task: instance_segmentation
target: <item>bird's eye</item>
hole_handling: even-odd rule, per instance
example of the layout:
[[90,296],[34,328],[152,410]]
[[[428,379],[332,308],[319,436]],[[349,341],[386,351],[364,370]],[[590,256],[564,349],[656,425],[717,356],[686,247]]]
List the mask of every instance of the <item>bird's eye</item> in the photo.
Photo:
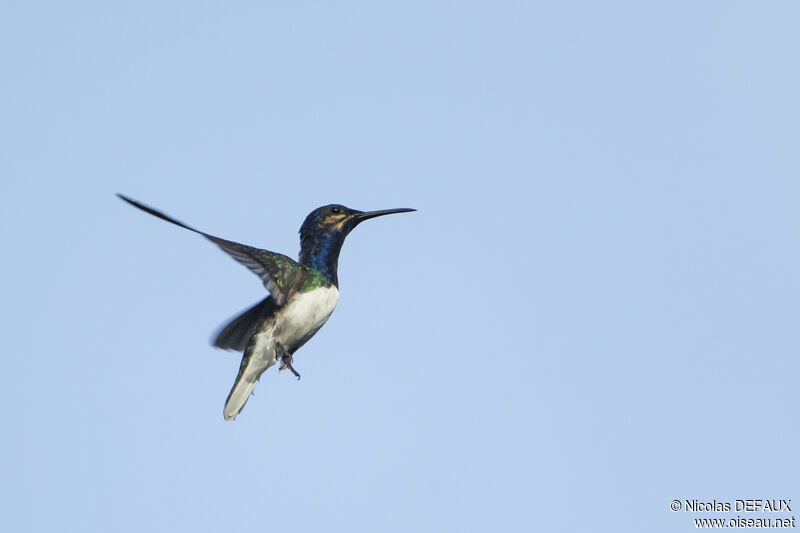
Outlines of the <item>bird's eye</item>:
[[331,209],[331,212],[334,214],[339,214],[341,213],[341,209],[337,207],[335,207]]

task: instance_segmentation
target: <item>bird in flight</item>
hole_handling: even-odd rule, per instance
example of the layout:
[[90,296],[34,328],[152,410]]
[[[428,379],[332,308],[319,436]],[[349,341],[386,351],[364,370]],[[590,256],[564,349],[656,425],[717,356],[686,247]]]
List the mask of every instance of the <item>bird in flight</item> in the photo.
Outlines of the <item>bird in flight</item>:
[[244,352],[238,373],[223,410],[225,420],[233,421],[243,408],[263,372],[280,360],[280,370],[289,369],[299,380],[300,376],[292,365],[294,353],[310,339],[328,319],[336,306],[339,297],[337,269],[339,253],[346,237],[357,225],[366,220],[384,215],[414,211],[416,209],[402,208],[363,212],[335,204],[320,207],[309,213],[300,229],[301,248],[298,262],[284,255],[223,239],[195,229],[159,211],[118,193],[122,200],[152,215],[205,237],[260,277],[269,295],[222,327],[213,342],[216,347]]

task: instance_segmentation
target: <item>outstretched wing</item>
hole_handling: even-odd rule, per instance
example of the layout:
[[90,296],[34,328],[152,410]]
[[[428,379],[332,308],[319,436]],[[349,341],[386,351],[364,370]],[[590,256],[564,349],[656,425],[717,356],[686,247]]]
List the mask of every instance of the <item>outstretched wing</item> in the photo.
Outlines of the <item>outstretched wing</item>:
[[245,245],[217,237],[195,229],[161,212],[129,198],[121,194],[116,194],[124,201],[154,216],[203,236],[216,244],[233,258],[248,268],[262,279],[263,284],[273,297],[276,305],[281,306],[285,301],[286,295],[283,289],[287,286],[289,281],[288,277],[297,272],[298,263],[285,255]]

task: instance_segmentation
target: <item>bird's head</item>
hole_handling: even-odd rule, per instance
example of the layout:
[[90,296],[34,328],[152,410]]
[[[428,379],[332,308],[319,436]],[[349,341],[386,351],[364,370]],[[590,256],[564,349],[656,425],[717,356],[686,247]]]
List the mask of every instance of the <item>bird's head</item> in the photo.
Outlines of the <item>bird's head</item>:
[[301,240],[305,240],[313,235],[326,234],[339,234],[342,238],[346,236],[359,224],[368,219],[390,214],[414,211],[416,209],[404,208],[390,209],[367,212],[351,209],[339,204],[331,204],[316,209],[308,215],[300,229]]
[[357,225],[368,219],[390,214],[414,211],[416,209],[402,208],[363,212],[337,204],[332,204],[318,208],[309,214],[300,229],[300,238],[301,242],[300,261],[325,274],[335,283],[337,283],[336,271],[339,253],[345,238]]

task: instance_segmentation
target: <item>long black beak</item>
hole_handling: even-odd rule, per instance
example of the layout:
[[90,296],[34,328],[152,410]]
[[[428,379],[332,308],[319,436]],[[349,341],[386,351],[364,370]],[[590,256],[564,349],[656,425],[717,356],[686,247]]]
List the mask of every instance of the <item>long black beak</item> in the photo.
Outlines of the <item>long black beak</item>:
[[359,213],[354,216],[356,223],[357,224],[369,219],[390,214],[408,212],[416,211],[416,209],[408,208],[397,208],[395,209],[391,209],[371,211]]

